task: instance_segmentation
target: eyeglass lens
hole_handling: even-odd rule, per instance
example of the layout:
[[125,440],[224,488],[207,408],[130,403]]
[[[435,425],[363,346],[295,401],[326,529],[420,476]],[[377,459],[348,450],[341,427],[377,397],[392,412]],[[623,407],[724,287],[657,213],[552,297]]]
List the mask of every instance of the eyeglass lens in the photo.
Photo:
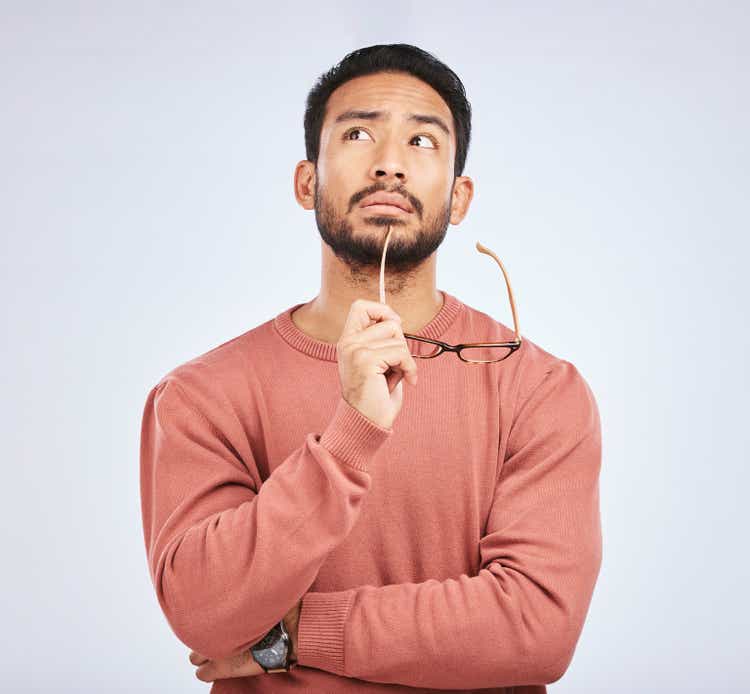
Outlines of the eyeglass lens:
[[[459,353],[461,358],[467,361],[485,363],[503,360],[512,353],[512,349],[508,347],[498,346],[468,346],[462,348]],[[440,346],[427,342],[406,338],[406,341],[411,355],[415,357],[425,358],[429,358],[437,355],[441,350]]]

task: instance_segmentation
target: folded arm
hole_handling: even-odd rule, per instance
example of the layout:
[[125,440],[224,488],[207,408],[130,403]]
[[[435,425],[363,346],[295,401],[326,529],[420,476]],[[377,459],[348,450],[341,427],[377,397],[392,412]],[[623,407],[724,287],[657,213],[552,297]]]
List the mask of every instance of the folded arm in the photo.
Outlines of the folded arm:
[[262,482],[247,436],[230,406],[209,388],[172,377],[164,379],[148,393],[142,419],[140,485],[144,536],[150,573],[162,611],[175,634],[184,644],[214,660],[234,655],[252,646],[295,605],[313,582],[325,558],[346,537],[359,516],[361,501],[371,485],[367,464],[393,431],[377,426],[341,398],[327,428],[320,434],[312,433]]
[[467,689],[550,683],[560,678],[569,665],[586,616],[601,563],[601,541],[598,480],[601,461],[600,421],[597,405],[587,383],[571,363],[559,359],[516,408],[486,527],[479,547],[481,563],[477,576],[462,575],[448,580],[360,587],[336,592],[309,592],[303,597],[298,636],[298,655],[300,664],[359,679],[417,687]]

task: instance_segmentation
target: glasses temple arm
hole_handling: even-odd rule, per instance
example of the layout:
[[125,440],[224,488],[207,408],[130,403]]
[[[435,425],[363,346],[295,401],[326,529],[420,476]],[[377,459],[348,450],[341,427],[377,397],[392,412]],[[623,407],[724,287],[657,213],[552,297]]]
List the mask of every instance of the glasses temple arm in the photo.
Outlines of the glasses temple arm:
[[500,267],[506,283],[509,299],[510,301],[516,339],[521,341],[520,331],[515,303],[510,281],[507,273],[503,264],[497,255],[490,249],[477,241],[476,246],[477,250],[482,253],[488,255],[494,259]]

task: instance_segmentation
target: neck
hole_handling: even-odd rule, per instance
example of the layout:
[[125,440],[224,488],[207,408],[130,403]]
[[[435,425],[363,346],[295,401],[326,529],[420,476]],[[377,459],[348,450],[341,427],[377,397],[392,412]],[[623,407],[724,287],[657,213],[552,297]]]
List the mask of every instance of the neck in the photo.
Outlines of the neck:
[[[379,302],[380,268],[361,268],[353,269],[335,256],[327,245],[321,241],[322,255],[321,289],[315,298],[292,313],[292,320],[299,329],[316,339],[335,344],[340,337],[353,300],[360,298]],[[444,297],[436,287],[436,253],[434,253],[417,268],[405,275],[389,274],[386,257],[385,288],[385,302],[401,316],[403,332],[415,333],[422,329],[441,309]]]

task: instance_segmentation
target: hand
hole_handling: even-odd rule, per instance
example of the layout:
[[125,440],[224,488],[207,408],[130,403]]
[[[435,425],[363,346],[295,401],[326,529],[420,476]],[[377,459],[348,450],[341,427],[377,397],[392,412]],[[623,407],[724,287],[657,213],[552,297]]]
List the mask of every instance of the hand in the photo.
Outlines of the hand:
[[189,658],[191,663],[199,666],[195,674],[198,679],[205,682],[212,682],[219,679],[252,676],[266,673],[261,666],[255,661],[249,648],[241,653],[223,659],[211,660],[196,651],[191,652]]
[[[220,679],[252,676],[266,673],[261,666],[255,661],[249,648],[240,653],[227,658],[212,660],[195,651],[190,652],[189,659],[192,664],[199,666],[195,674],[200,681],[211,682]],[[297,656],[297,639],[299,619],[301,608],[301,600],[283,618],[285,628],[289,632],[293,647],[292,652],[292,658],[296,660]]]
[[385,303],[358,299],[352,303],[343,331],[337,345],[337,356],[342,393],[342,397],[365,416],[384,428],[390,428],[402,406],[402,380],[405,376],[413,386],[417,384],[417,368],[415,359],[410,352],[401,327],[401,317]]

